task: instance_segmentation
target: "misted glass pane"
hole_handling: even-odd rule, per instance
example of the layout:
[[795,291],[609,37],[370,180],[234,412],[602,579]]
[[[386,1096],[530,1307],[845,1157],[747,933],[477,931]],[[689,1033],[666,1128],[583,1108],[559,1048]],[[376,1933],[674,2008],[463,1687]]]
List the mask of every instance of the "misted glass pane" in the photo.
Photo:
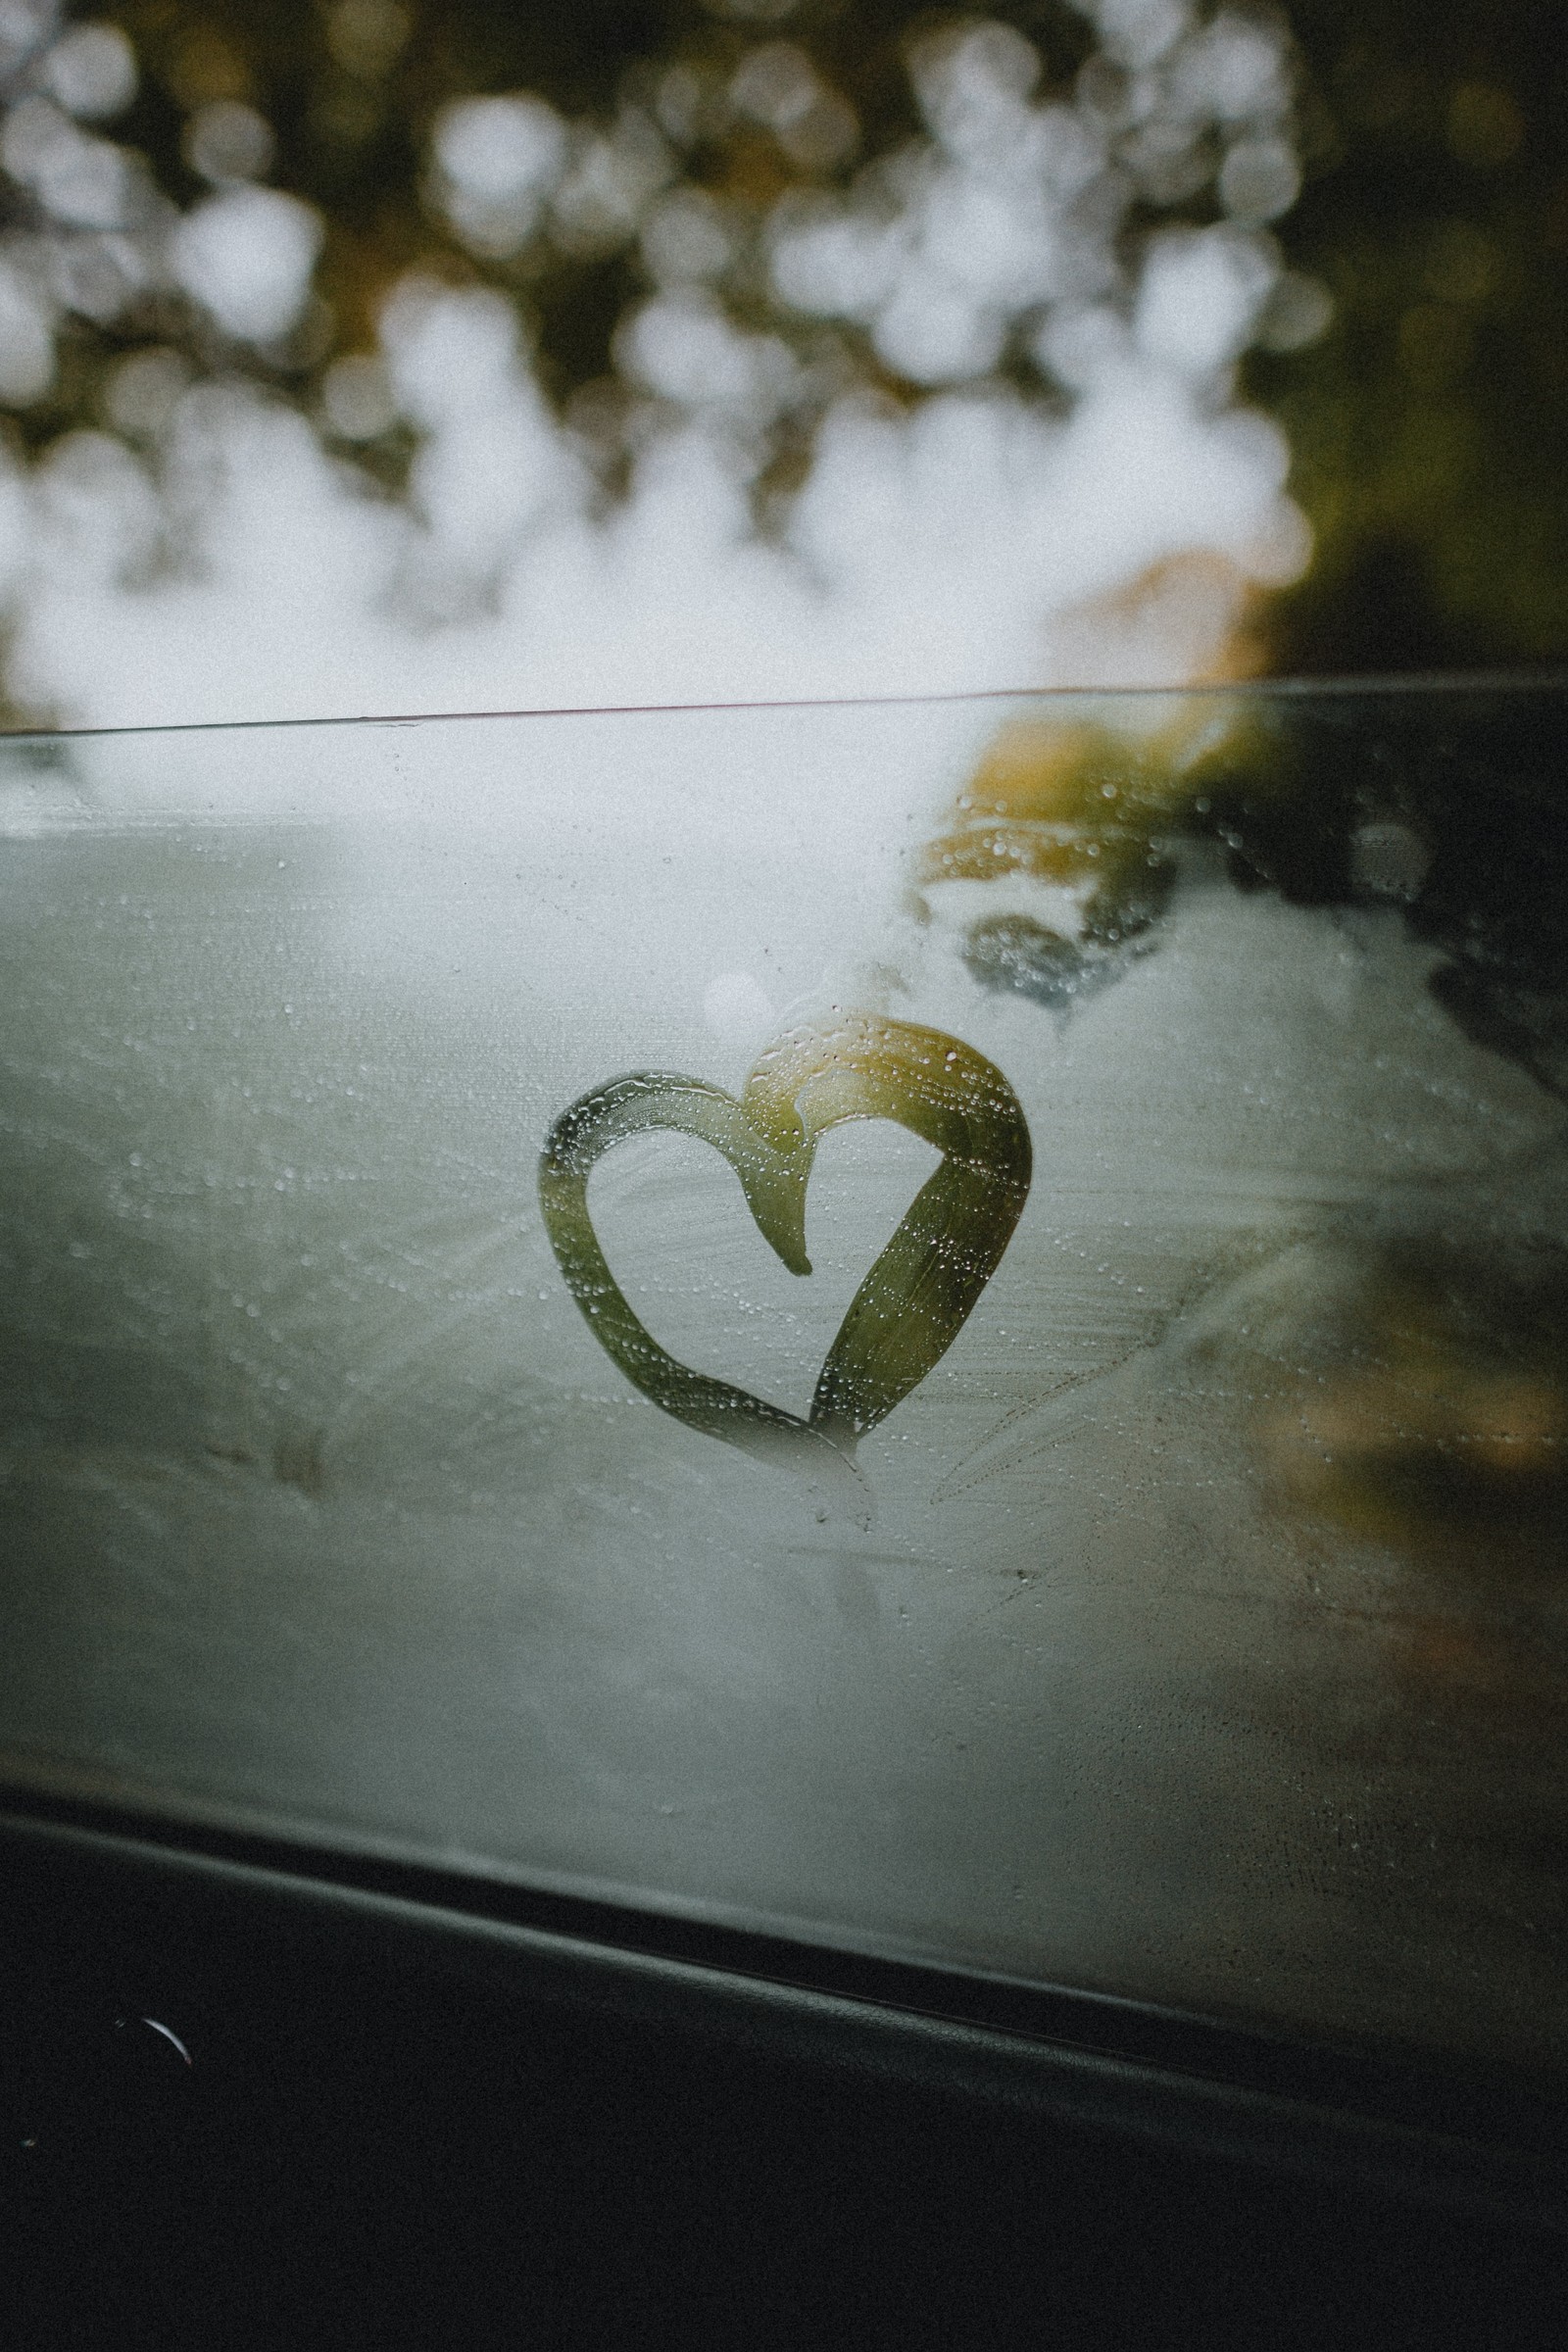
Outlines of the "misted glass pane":
[[430,1860],[868,1950],[1502,2059],[1547,2060],[1568,2025],[1560,1881],[1568,1808],[1568,845],[1559,769],[1568,693],[1412,687],[1396,691],[1249,689],[14,739],[0,749],[0,1761],[11,1784]]

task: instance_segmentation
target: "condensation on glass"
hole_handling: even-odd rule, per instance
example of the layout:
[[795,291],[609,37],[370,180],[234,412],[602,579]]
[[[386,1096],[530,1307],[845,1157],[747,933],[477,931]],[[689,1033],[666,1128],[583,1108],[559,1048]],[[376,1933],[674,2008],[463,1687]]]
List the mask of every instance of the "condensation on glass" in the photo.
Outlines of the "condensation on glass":
[[1568,850],[1559,773],[1568,694],[1551,686],[1079,697],[13,739],[0,748],[0,1762],[11,1785],[423,1859],[883,1954],[1113,1991],[1308,2032],[1558,2065],[1568,2005],[1562,1919],[1568,1577]]

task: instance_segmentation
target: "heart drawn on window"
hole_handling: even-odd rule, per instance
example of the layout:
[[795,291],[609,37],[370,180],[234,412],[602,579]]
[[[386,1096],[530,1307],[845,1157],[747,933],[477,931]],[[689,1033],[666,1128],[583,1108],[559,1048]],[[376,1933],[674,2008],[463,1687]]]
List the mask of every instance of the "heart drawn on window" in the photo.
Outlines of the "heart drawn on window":
[[[858,1440],[885,1419],[940,1360],[965,1322],[1004,1254],[1028,1194],[1032,1157],[1028,1128],[1012,1088],[989,1059],[943,1032],[857,1013],[791,1031],[763,1052],[738,1098],[696,1078],[661,1072],[628,1073],[585,1094],[556,1120],[540,1156],[539,1189],[544,1220],[562,1273],[602,1347],[639,1391],[682,1423],[771,1462],[809,1472],[819,1481],[861,1484],[853,1459]],[[666,1128],[712,1145],[736,1171],[757,1227],[790,1272],[810,1274],[805,1244],[806,1198],[817,1143],[845,1120],[894,1120],[944,1154],[861,1284],[824,1359],[808,1419],[677,1361],[652,1337],[613,1279],[586,1203],[589,1173],[605,1152],[636,1133]]]

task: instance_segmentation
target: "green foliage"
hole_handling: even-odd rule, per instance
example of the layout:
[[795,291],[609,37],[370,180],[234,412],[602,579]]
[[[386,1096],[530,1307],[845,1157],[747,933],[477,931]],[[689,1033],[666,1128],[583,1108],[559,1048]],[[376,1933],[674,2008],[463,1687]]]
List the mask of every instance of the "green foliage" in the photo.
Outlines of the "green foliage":
[[[1568,442],[1560,425],[1568,381],[1568,49],[1555,0],[1386,0],[1373,15],[1354,0],[1297,0],[1289,15],[1301,52],[1307,180],[1299,202],[1275,229],[1292,265],[1329,288],[1335,309],[1327,333],[1304,349],[1254,352],[1244,365],[1247,394],[1282,420],[1294,454],[1293,489],[1313,521],[1318,552],[1306,581],[1273,603],[1262,629],[1266,666],[1277,672],[1526,664],[1568,655]],[[410,267],[506,286],[529,319],[544,383],[559,401],[609,376],[611,333],[641,283],[634,247],[575,257],[533,244],[509,261],[475,261],[427,203],[422,182],[430,122],[452,96],[528,88],[571,115],[609,120],[622,102],[649,103],[672,68],[716,74],[762,37],[802,42],[859,120],[858,145],[829,172],[808,172],[756,126],[694,140],[683,161],[689,177],[759,213],[792,182],[838,177],[901,143],[915,127],[904,58],[910,35],[947,17],[994,15],[1016,24],[1044,52],[1049,84],[1065,86],[1091,45],[1090,27],[1061,0],[936,12],[904,0],[808,0],[772,24],[685,0],[584,0],[571,10],[514,9],[490,0],[122,0],[108,13],[130,33],[143,69],[142,92],[115,134],[147,153],[163,185],[183,202],[199,190],[180,144],[192,110],[220,97],[255,103],[277,132],[276,181],[318,205],[328,220],[318,305],[288,350],[243,361],[307,400],[331,358],[370,347],[380,302]],[[111,362],[165,326],[151,318],[67,336],[55,391],[17,423],[34,447],[96,412]],[[407,443],[395,430],[360,460],[395,479]],[[1179,214],[1213,217],[1212,188]]]
[[1334,326],[1316,349],[1249,361],[1250,391],[1285,424],[1296,461],[1294,487],[1318,531],[1318,555],[1307,580],[1275,608],[1270,632],[1272,666],[1285,670],[1375,669],[1556,661],[1568,654],[1568,449],[1561,423],[1568,383],[1568,49],[1558,9],[1527,0],[1493,7],[1389,0],[1373,14],[1345,0],[1299,0],[1291,18],[1311,68],[1314,144],[1304,195],[1280,231],[1294,263],[1321,276],[1336,300]]

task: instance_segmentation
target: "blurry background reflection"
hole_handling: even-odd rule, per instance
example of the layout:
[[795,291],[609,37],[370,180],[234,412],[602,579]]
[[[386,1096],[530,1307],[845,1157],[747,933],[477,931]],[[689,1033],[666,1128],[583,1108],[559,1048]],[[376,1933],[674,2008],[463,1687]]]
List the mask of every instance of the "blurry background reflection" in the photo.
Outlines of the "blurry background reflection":
[[1554,426],[1565,374],[1568,171],[1560,50],[1529,5],[1353,8],[1304,0],[1292,13],[1176,0],[1080,0],[932,13],[899,0],[669,0],[519,13],[479,0],[135,0],[96,18],[15,0],[1,27],[0,398],[11,419],[0,496],[0,571],[12,713],[100,723],[1211,678],[1255,671],[1532,660],[1562,651],[1568,503]]

